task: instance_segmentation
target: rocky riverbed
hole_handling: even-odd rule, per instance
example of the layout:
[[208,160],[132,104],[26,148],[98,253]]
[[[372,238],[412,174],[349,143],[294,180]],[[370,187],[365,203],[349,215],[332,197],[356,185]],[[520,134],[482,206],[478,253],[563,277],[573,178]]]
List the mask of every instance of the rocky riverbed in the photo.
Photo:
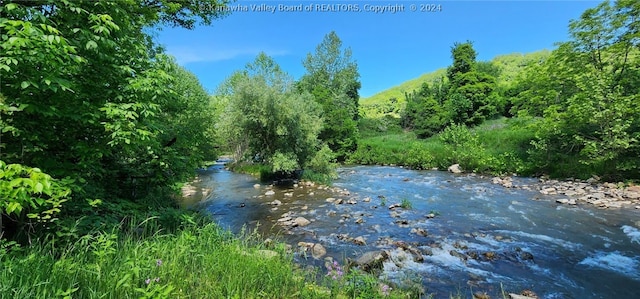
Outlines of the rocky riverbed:
[[[338,243],[363,247],[367,246],[363,252],[346,259],[347,267],[353,267],[383,277],[385,272],[401,272],[403,269],[428,262],[425,257],[433,256],[435,250],[440,254],[447,254],[465,264],[471,261],[480,263],[507,262],[515,264],[534,263],[533,254],[517,246],[505,251],[479,250],[470,246],[467,242],[460,240],[450,244],[429,236],[429,232],[423,227],[426,221],[439,217],[436,213],[430,212],[423,215],[422,220],[411,220],[405,217],[411,212],[411,207],[404,205],[400,202],[386,202],[384,195],[378,195],[375,201],[370,197],[363,197],[346,189],[317,185],[312,182],[301,181],[294,184],[289,189],[280,189],[272,185],[255,184],[254,188],[263,190],[262,195],[255,195],[254,198],[266,198],[276,197],[280,193],[285,198],[303,197],[304,194],[313,195],[322,189],[329,196],[315,209],[310,209],[308,205],[299,206],[297,201],[280,200],[276,199],[266,202],[271,211],[286,210],[275,222],[285,234],[306,236],[314,242],[301,241],[294,245],[289,245],[290,249],[298,255],[321,261],[328,265],[335,261],[333,256],[328,256],[326,246]],[[386,211],[394,220],[392,224],[400,228],[410,228],[410,234],[424,238],[419,241],[414,240],[408,241],[387,236],[371,239],[366,237],[366,229],[363,225],[375,215],[367,210]],[[332,218],[336,223],[353,227],[362,227],[363,235],[336,232],[320,237],[311,224],[317,221],[317,214]],[[538,298],[531,290],[522,290],[519,294],[509,293],[510,298]],[[485,233],[475,232],[462,236],[471,239],[489,237]],[[479,286],[483,279],[477,275],[466,282],[471,285]],[[486,292],[476,292],[473,298],[491,298]],[[491,237],[498,241],[508,241],[507,237],[497,236]],[[372,228],[379,231],[383,229],[379,224]]]
[[587,204],[593,205],[599,208],[627,208],[640,209],[640,186],[626,186],[622,183],[615,184],[606,182],[602,183],[596,177],[585,181],[572,179],[564,181],[559,180],[539,179],[537,183],[531,184],[515,184],[512,177],[493,177],[492,182],[507,188],[511,188],[529,190],[538,190],[541,194],[548,195],[555,195],[562,196],[556,199],[557,203],[570,205]]
[[[201,204],[221,225],[237,232],[243,227],[287,243],[298,262],[322,269],[336,262],[342,267],[354,267],[378,275],[386,281],[401,284],[411,282],[438,298],[446,298],[462,285],[477,291],[476,298],[502,298],[501,288],[521,296],[531,295],[526,290],[533,290],[542,298],[590,298],[624,297],[634,293],[640,284],[640,260],[636,243],[640,245],[640,223],[635,222],[638,215],[633,203],[601,209],[591,204],[583,204],[577,198],[594,194],[620,194],[623,201],[629,199],[625,192],[635,192],[633,188],[623,188],[616,191],[606,190],[607,186],[596,182],[575,182],[577,187],[554,181],[514,177],[494,178],[471,174],[455,174],[439,171],[416,171],[395,167],[360,166],[340,169],[340,178],[330,187],[307,182],[298,182],[286,188],[257,182],[252,178],[216,168],[202,174],[204,187],[212,189],[211,195]],[[560,204],[555,201],[576,196],[576,205]]]

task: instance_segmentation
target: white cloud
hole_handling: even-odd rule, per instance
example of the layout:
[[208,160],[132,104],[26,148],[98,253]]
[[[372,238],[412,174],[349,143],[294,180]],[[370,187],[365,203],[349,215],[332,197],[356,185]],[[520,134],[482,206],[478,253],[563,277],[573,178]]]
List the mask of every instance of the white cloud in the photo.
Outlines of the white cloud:
[[268,50],[253,48],[229,49],[202,48],[198,47],[188,47],[180,46],[178,47],[167,47],[167,53],[173,55],[176,59],[178,63],[182,65],[199,62],[215,62],[229,60],[243,56],[255,56],[264,51],[268,56],[281,56],[288,55],[290,52],[283,50]]

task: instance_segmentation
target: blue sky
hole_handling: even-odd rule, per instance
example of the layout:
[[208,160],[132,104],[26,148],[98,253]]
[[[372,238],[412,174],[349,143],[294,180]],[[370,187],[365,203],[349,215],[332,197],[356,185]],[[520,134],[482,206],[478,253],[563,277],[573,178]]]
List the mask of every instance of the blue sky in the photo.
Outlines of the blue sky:
[[[567,25],[571,19],[577,19],[584,10],[597,5],[599,1],[439,1],[355,0],[350,2],[330,0],[299,0],[295,1],[275,0],[240,0],[233,5],[249,10],[245,12],[235,12],[209,26],[200,26],[193,30],[165,28],[157,34],[157,41],[166,47],[167,52],[176,57],[178,62],[196,75],[208,92],[214,92],[218,85],[234,71],[242,69],[262,51],[273,57],[285,71],[297,79],[305,73],[301,62],[308,53],[313,52],[326,34],[334,30],[346,46],[352,48],[354,60],[358,63],[362,86],[360,93],[362,97],[367,97],[408,80],[451,64],[450,49],[454,42],[473,41],[479,60],[489,60],[497,55],[513,53],[524,53],[554,48],[554,43],[568,39]],[[360,12],[318,11],[319,5],[356,4]],[[279,5],[312,7],[312,12],[286,12],[278,10]],[[418,9],[429,4],[441,5],[441,12],[411,12],[412,4]],[[370,11],[374,6],[387,6],[404,7],[404,11],[377,13]],[[262,5],[276,6],[276,12],[253,12],[251,5]]]

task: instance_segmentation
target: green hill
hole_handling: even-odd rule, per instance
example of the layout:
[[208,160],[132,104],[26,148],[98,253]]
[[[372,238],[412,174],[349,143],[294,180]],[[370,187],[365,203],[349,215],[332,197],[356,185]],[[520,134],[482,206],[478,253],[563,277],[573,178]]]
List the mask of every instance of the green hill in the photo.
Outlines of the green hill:
[[[446,69],[442,68],[432,72],[424,74],[417,78],[409,80],[405,82],[378,93],[370,97],[360,99],[360,111],[362,116],[372,118],[376,118],[385,115],[390,115],[398,117],[400,112],[404,106],[405,100],[405,94],[419,89],[422,83],[426,82],[430,83],[441,78],[446,77]],[[542,50],[531,53],[524,54],[520,53],[515,53],[497,56],[490,61],[500,69],[500,75],[497,79],[499,84],[508,84],[513,81],[524,67],[530,63],[546,59],[552,53],[548,50]]]

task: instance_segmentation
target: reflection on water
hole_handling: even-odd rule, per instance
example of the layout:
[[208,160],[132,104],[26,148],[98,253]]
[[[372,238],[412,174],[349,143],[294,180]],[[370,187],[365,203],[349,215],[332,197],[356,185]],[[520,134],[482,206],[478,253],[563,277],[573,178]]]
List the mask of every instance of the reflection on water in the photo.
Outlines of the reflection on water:
[[[502,287],[505,291],[533,290],[543,298],[640,298],[640,231],[635,222],[640,214],[636,211],[600,210],[590,207],[556,205],[554,197],[520,189],[508,189],[491,183],[490,178],[433,171],[416,171],[395,167],[360,166],[340,168],[340,177],[333,186],[348,191],[337,194],[334,190],[303,186],[281,189],[273,188],[274,195],[264,195],[269,187],[249,176],[227,172],[220,163],[200,172],[200,187],[211,188],[212,192],[200,205],[223,227],[238,233],[244,225],[251,229],[260,223],[258,230],[266,236],[276,236],[293,245],[300,241],[319,243],[327,248],[328,255],[340,260],[356,257],[365,252],[378,249],[391,250],[398,248],[393,243],[400,241],[419,249],[425,261],[385,262],[385,275],[391,279],[411,275],[421,277],[426,290],[440,298],[469,287],[496,295]],[[308,218],[312,224],[287,230],[275,223],[285,212]],[[408,201],[413,208],[389,210],[389,205]],[[515,184],[532,184],[535,179],[514,179]],[[349,240],[362,236],[367,245],[357,245]],[[329,197],[345,200],[338,205],[326,201]],[[303,262],[320,264],[311,260],[299,259]],[[275,200],[281,201],[281,205],[272,205]]]

